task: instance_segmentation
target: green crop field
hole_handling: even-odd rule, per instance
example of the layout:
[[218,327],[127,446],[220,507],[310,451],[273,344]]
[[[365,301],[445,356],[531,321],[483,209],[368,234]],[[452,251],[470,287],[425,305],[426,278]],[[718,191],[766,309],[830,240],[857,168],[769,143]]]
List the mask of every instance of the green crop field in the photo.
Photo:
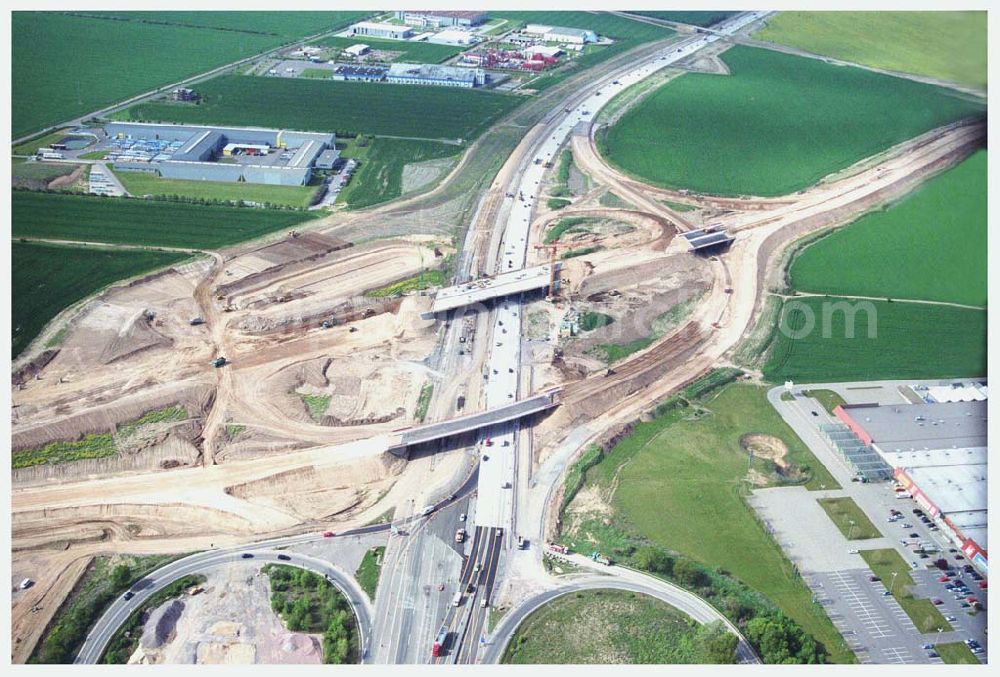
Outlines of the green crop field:
[[712,26],[738,13],[737,12],[727,11],[636,11],[631,13],[653,18],[704,27]]
[[[821,607],[813,603],[810,589],[795,575],[779,546],[758,523],[742,497],[747,491],[748,456],[742,445],[746,433],[765,434],[782,440],[788,448],[785,461],[809,476],[806,486],[812,489],[840,486],[767,402],[765,388],[746,384],[732,384],[692,406],[662,414],[652,421],[641,423],[588,472],[587,483],[596,485],[602,496],[612,491],[613,523],[635,532],[639,539],[677,552],[713,568],[721,568],[766,597],[828,649],[834,662],[850,661],[850,654]],[[777,486],[786,482],[762,459],[757,459],[753,469]]]
[[593,30],[600,36],[612,38],[615,42],[607,46],[589,46],[582,55],[574,58],[571,66],[540,77],[529,84],[530,89],[543,89],[559,82],[569,76],[598,64],[618,54],[650,41],[666,39],[676,34],[671,29],[604,12],[564,11],[507,11],[490,13],[493,17],[506,19],[512,22],[510,26],[532,23]]
[[792,286],[798,291],[940,301],[985,306],[987,301],[987,153],[982,149],[951,170],[932,179],[886,210],[872,213],[808,246],[795,258],[789,273]]
[[735,638],[718,624],[702,626],[674,607],[655,598],[626,590],[584,590],[561,596],[545,604],[526,618],[513,636],[501,662],[511,664],[685,664],[734,662]]
[[188,27],[197,27],[261,35],[276,38],[282,38],[286,41],[336,29],[371,15],[371,11],[343,11],[339,12],[319,11],[145,11],[120,12],[107,11],[103,12],[85,12],[89,15],[120,19],[143,23],[147,22]]
[[363,148],[353,148],[343,156],[359,158],[359,167],[338,199],[353,208],[367,207],[399,197],[402,193],[402,180],[405,164],[455,156],[464,151],[464,147],[430,141],[420,141],[385,138],[376,138]]
[[878,11],[809,11],[805,12],[782,12],[767,19],[767,26],[754,35],[758,39],[783,44],[818,54],[877,68],[924,76],[971,86],[985,90],[987,85],[987,15],[985,11],[914,11],[900,12]]
[[185,258],[186,254],[149,251],[115,251],[104,249],[89,249],[14,242],[11,250],[12,308],[12,350],[14,358],[33,340],[48,322],[65,308],[115,281],[175,263]]
[[[382,40],[365,37],[363,43],[367,45],[373,50],[399,53],[386,61],[400,61],[414,63],[441,63],[462,51],[463,47],[430,43],[390,40]],[[323,46],[336,48],[343,50],[362,41],[354,38],[327,37],[313,43]]]
[[211,206],[144,200],[38,193],[15,191],[12,195],[12,229],[14,237],[19,237],[186,248],[217,248],[294,226],[316,216],[307,212]]
[[[762,372],[767,380],[778,383],[789,380],[805,383],[813,382],[894,379],[981,377],[986,374],[986,311],[939,305],[877,301],[855,306],[851,299],[806,297],[785,302],[780,325],[801,334],[812,316],[814,328],[802,338],[792,338],[782,331],[777,332]],[[829,311],[824,333],[823,304],[841,302],[859,310],[854,315],[854,338],[848,338],[847,314]],[[869,314],[864,311],[865,306],[874,309],[876,337],[869,338]]]
[[134,120],[233,125],[250,125],[312,131],[453,139],[475,139],[491,124],[524,101],[521,97],[487,92],[444,87],[402,85],[229,75],[213,79],[199,85],[203,100],[198,106],[163,103],[145,103],[129,108],[121,117]]
[[985,106],[942,88],[856,68],[834,66],[818,60],[737,45],[720,56],[732,72],[729,76],[689,73],[670,81],[629,111],[599,139],[604,155],[623,170],[656,184],[718,194],[775,196],[791,193],[817,182],[820,178],[931,129],[967,117],[984,115]]
[[[92,13],[88,15],[51,12],[14,12],[12,22],[12,136],[18,137],[68,119],[277,46],[298,37],[343,24],[363,13],[312,13],[192,12]],[[300,14],[316,15],[304,20]]]
[[236,202],[245,201],[301,208],[308,207],[319,186],[290,186],[268,185],[239,182],[218,182],[165,179],[154,173],[120,171],[114,173],[129,193],[139,198],[146,195],[161,196],[170,196],[175,195],[186,198]]

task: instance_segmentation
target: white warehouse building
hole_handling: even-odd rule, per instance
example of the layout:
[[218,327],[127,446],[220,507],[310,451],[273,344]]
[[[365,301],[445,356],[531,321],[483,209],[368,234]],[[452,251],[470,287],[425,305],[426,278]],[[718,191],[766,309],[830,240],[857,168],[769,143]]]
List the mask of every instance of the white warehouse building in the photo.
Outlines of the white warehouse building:
[[598,36],[594,31],[583,29],[553,26],[538,24],[529,24],[525,27],[524,32],[529,34],[541,36],[542,39],[547,42],[556,42],[580,44],[598,42]]
[[392,63],[386,75],[386,81],[390,83],[405,84],[432,85],[471,88],[485,84],[486,76],[484,69],[455,67],[432,64]]
[[401,26],[388,23],[366,22],[360,22],[351,26],[349,30],[351,35],[359,35],[385,39],[396,39],[400,40],[410,38],[413,34],[413,29],[408,26]]

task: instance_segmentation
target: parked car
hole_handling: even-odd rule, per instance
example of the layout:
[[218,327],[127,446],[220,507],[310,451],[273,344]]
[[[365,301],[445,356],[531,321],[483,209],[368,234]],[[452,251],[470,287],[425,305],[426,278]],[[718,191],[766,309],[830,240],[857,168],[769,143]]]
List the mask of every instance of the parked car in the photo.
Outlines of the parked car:
[[945,575],[938,577],[938,581],[943,583],[947,583],[950,579]]
[[931,600],[934,605],[941,605],[943,604],[943,600],[939,598],[935,598]]
[[912,529],[913,527],[913,525],[909,523],[905,523],[900,526],[905,529]]
[[878,576],[874,575],[870,575],[868,580],[871,582],[876,582],[881,580]]
[[242,553],[241,558],[243,559],[247,559],[252,558],[255,556],[251,553]]

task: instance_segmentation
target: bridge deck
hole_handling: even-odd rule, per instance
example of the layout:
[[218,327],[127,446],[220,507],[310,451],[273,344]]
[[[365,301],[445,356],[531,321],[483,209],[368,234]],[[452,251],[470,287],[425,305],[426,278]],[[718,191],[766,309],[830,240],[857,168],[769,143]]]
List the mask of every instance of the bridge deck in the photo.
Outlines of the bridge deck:
[[557,406],[556,391],[549,391],[501,407],[475,413],[439,422],[426,424],[397,432],[395,439],[390,439],[388,447],[390,451],[473,431],[480,428],[507,422],[528,416]]
[[491,278],[486,278],[455,286],[443,288],[436,293],[431,313],[440,313],[464,306],[483,302],[491,299],[529,291],[547,286],[550,281],[550,265],[544,265],[501,274]]

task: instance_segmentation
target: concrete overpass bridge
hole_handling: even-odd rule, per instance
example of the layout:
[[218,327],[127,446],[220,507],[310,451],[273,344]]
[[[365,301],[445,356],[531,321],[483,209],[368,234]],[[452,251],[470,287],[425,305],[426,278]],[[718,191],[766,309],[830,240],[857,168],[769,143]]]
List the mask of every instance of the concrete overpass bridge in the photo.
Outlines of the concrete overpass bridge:
[[466,283],[440,289],[435,296],[431,310],[423,316],[430,320],[434,315],[458,308],[479,303],[483,303],[489,300],[543,288],[549,286],[552,277],[550,264],[517,270],[471,281]]
[[422,425],[396,431],[390,434],[388,442],[388,451],[396,453],[414,445],[435,441],[524,418],[556,407],[559,403],[557,397],[559,390],[554,389],[503,406],[442,421]]

